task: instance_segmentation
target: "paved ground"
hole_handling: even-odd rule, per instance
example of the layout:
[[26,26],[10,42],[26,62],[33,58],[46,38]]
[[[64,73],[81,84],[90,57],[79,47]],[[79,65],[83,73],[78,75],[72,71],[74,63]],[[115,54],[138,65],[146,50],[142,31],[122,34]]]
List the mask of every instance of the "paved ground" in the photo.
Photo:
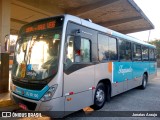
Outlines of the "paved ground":
[[[110,102],[105,104],[105,105],[100,111],[160,111],[160,69],[158,69],[158,77],[153,80],[149,81],[147,88],[145,90],[141,90],[136,88],[127,92],[123,93],[112,98]],[[159,120],[160,118],[147,117],[132,117],[128,118],[124,117],[111,117],[113,118],[107,117],[91,117],[95,115],[99,112],[99,111],[95,111],[91,113],[90,117],[76,117],[79,116],[85,116],[85,114],[83,111],[79,111],[66,117],[65,119],[70,120],[75,120],[73,119],[80,120],[97,120],[101,119],[112,120],[149,120]],[[6,110],[11,109],[9,110],[14,110],[16,106],[10,106],[10,109],[9,107],[7,108],[0,109],[0,111],[2,110]],[[45,120],[47,119],[48,120],[51,118],[45,117],[44,118],[40,118]]]

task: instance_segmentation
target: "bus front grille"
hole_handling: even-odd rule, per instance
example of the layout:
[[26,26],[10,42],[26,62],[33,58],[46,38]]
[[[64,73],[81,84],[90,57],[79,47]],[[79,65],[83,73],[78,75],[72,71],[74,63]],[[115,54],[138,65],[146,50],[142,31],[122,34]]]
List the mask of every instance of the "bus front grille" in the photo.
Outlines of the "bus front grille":
[[26,105],[26,106],[28,110],[35,110],[37,105],[36,103],[31,102],[20,99],[14,96],[13,97],[14,101],[18,104],[22,104]]

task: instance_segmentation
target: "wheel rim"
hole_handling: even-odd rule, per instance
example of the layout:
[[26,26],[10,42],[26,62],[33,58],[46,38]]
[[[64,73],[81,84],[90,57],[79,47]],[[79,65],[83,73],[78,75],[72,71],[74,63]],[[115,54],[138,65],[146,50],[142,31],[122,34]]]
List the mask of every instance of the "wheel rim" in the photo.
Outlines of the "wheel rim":
[[96,93],[96,101],[100,102],[100,103],[104,101],[104,91],[100,89],[98,89]]

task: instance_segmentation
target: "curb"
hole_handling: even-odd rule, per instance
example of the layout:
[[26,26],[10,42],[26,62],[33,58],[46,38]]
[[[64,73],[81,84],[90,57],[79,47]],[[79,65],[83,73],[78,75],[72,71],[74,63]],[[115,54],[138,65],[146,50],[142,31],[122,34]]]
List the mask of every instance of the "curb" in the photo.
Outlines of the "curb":
[[8,100],[4,100],[0,101],[0,108],[5,107],[6,107],[14,105],[14,102],[10,99],[6,99]]

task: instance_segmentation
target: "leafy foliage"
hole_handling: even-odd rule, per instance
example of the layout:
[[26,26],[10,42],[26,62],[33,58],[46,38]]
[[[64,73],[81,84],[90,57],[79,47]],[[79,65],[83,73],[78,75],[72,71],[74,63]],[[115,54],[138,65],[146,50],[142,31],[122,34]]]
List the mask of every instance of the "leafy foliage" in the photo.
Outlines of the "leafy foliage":
[[151,44],[156,46],[157,52],[157,57],[159,60],[160,56],[160,39],[156,39],[156,40],[149,42]]

